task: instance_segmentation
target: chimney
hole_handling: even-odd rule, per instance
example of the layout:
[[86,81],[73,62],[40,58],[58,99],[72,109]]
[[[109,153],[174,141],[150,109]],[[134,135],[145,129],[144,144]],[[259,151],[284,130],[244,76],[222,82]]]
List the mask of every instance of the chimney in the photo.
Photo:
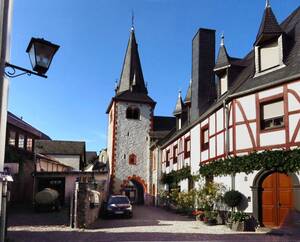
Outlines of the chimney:
[[215,76],[213,69],[215,65],[215,30],[206,29],[200,28],[199,30],[193,39],[192,44],[192,86],[191,109],[191,122],[195,121],[209,106],[214,101],[216,97]]

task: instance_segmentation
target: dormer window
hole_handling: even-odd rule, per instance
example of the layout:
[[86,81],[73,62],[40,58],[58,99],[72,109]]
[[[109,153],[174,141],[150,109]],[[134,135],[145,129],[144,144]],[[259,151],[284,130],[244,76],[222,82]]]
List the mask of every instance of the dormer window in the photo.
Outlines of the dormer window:
[[260,47],[259,48],[259,68],[260,72],[262,72],[278,66],[280,65],[280,52],[277,38],[276,40],[268,43]]
[[222,95],[228,91],[228,78],[227,74],[225,74],[221,76],[220,79],[220,93],[221,91],[220,95]]

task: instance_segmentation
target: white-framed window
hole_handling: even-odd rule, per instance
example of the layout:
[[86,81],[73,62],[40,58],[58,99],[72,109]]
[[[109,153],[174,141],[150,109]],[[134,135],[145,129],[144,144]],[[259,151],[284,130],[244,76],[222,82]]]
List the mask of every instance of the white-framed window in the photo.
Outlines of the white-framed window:
[[260,72],[262,72],[278,66],[280,65],[280,53],[279,46],[277,38],[275,41],[271,42],[260,47],[259,48],[259,68]]
[[221,93],[220,94],[222,95],[228,91],[228,78],[227,74],[224,74],[220,79],[220,89]]
[[16,140],[16,132],[11,130],[9,132],[9,145],[15,146]]
[[283,127],[284,123],[284,103],[283,99],[265,103],[261,103],[261,129],[264,130],[281,127]]
[[33,139],[31,138],[27,138],[27,140],[26,147],[27,151],[32,151],[33,145]]
[[18,148],[22,148],[23,150],[25,142],[25,138],[23,134],[19,134],[18,141]]

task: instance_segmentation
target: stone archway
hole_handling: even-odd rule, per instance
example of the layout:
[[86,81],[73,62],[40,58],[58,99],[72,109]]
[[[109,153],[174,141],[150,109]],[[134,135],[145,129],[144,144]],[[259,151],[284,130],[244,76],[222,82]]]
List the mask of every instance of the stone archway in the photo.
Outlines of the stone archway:
[[147,185],[145,181],[140,177],[135,175],[131,176],[128,176],[127,180],[123,180],[123,184],[121,186],[121,193],[128,196],[128,197],[133,203],[138,204],[144,204],[145,200],[145,195],[147,191]]
[[261,225],[271,226],[277,226],[281,224],[287,212],[291,209],[297,208],[297,204],[300,198],[300,190],[299,181],[298,177],[294,174],[285,174],[270,170],[261,170],[256,176],[253,181],[252,191],[253,195],[253,214],[255,218],[259,221]]

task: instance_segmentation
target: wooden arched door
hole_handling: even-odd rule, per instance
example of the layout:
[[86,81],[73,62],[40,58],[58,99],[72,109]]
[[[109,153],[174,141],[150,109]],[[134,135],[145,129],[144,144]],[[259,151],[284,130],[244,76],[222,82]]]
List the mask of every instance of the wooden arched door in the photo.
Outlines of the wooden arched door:
[[268,226],[272,227],[281,225],[283,222],[290,209],[293,208],[293,200],[292,181],[291,177],[287,175],[282,173],[274,172],[269,175],[263,180],[262,185],[262,222],[264,226]]

